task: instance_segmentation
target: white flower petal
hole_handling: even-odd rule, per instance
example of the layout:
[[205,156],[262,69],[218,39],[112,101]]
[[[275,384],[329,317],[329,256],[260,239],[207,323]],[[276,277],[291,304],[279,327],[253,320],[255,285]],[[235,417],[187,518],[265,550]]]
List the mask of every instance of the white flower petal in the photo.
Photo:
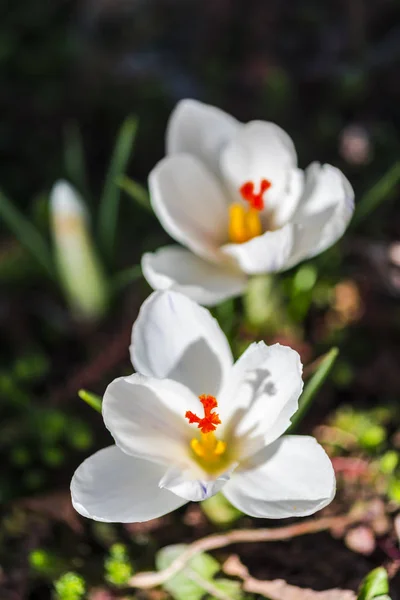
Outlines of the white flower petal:
[[218,410],[222,423],[222,427],[226,428],[226,437],[238,440],[242,458],[246,457],[274,441],[286,431],[290,424],[292,415],[297,411],[299,398],[303,389],[302,366],[298,353],[291,348],[277,344],[268,347],[263,341],[250,345],[233,367],[228,384],[220,398]]
[[232,504],[250,516],[266,518],[283,518],[297,516],[309,516],[329,504],[335,495],[335,477],[331,461],[323,449],[314,438],[306,436],[284,436],[265,449],[257,457],[259,462],[252,467],[239,473],[238,469],[223,489],[223,493]]
[[196,395],[209,394],[217,397],[232,366],[233,360],[228,342],[218,323],[208,311],[180,293],[172,291],[154,292],[143,304],[132,331],[131,358],[135,369],[145,375],[176,380],[190,388]]
[[301,222],[319,214],[327,208],[336,206],[341,198],[345,197],[345,192],[350,185],[346,178],[340,170],[328,164],[321,165],[319,162],[314,162],[309,165],[305,172],[305,185],[302,199],[298,206],[295,217],[296,222]]
[[208,479],[204,478],[200,479],[193,478],[193,474],[191,470],[183,471],[179,468],[171,467],[160,482],[160,487],[167,489],[188,501],[202,501],[214,495],[219,492],[230,478],[230,475],[236,465],[228,471],[224,473],[215,479]]
[[246,181],[252,181],[257,189],[262,179],[268,179],[272,185],[265,195],[264,200],[268,209],[273,209],[278,206],[285,194],[289,172],[297,166],[297,156],[292,140],[280,127],[270,122],[252,121],[241,128],[231,142],[226,146],[221,155],[221,169],[227,184],[236,200],[240,188]]
[[312,163],[306,173],[306,187],[293,220],[297,225],[292,255],[288,262],[288,267],[292,266],[304,259],[318,255],[331,246],[343,235],[352,217],[354,209],[354,192],[348,180],[339,169],[327,164],[322,166],[317,163]]
[[220,153],[225,144],[232,138],[242,125],[236,119],[220,109],[192,99],[184,99],[178,103],[169,120],[166,137],[167,147],[167,154],[189,153],[195,156],[206,164],[208,168],[218,174]]
[[166,468],[146,460],[126,455],[116,446],[110,446],[99,451],[87,459],[79,466],[74,475],[71,484],[72,505],[81,515],[98,521],[111,522],[141,522],[156,518],[168,513],[185,504],[185,500],[169,491],[158,486]]
[[247,277],[240,271],[222,264],[218,265],[210,263],[198,257],[188,250],[175,246],[169,246],[158,249],[155,253],[145,253],[142,258],[142,272],[147,281],[153,289],[160,290],[172,289],[182,293],[200,304],[207,306],[216,305],[225,300],[242,294],[247,287]]
[[180,383],[166,379],[161,380],[145,377],[137,373],[128,377],[116,379],[107,387],[103,400],[102,411],[105,424],[114,438],[117,445],[128,454],[166,463],[173,461],[180,463],[189,463],[190,441],[193,436],[193,432],[185,417],[186,410],[198,413],[202,409],[202,405],[196,396]]
[[[296,210],[303,193],[304,185],[304,171],[297,168],[289,171],[287,178],[285,192],[283,196],[275,208],[273,215],[273,224],[275,229],[282,227],[290,221]],[[267,211],[268,209],[268,202],[267,204]]]
[[221,249],[223,253],[235,259],[240,268],[247,274],[258,274],[270,272],[277,272],[286,268],[286,264],[293,252],[294,236],[294,228],[292,224],[288,224],[283,227],[274,231],[268,231],[262,235],[254,238],[247,242],[240,244],[226,244]]
[[190,249],[195,253],[211,260],[218,260],[218,247],[228,239],[228,201],[219,183],[212,173],[196,158],[187,154],[169,156],[160,161],[150,174],[149,179],[150,196],[153,209],[165,230],[177,241]]

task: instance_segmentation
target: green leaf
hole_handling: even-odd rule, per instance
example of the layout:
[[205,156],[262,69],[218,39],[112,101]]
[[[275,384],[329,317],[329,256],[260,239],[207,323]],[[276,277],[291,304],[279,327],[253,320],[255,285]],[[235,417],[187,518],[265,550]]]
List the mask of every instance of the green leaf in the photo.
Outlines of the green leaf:
[[120,129],[106,178],[102,195],[100,201],[98,223],[98,228],[99,242],[106,257],[111,258],[115,243],[117,219],[120,194],[120,188],[118,184],[120,177],[124,174],[133,146],[136,135],[137,127],[137,119],[129,116],[124,122]]
[[398,504],[400,504],[400,479],[398,479],[394,477],[389,483],[387,491],[387,494],[390,500],[392,500]]
[[366,192],[358,203],[352,221],[352,226],[356,226],[380,205],[383,201],[389,197],[400,180],[400,162],[396,162],[375,185]]
[[75,185],[86,198],[88,198],[88,190],[86,170],[83,141],[80,130],[76,122],[73,121],[68,123],[64,131],[64,158],[65,170],[69,180]]
[[[205,553],[201,553],[194,556],[180,572],[165,582],[163,586],[172,596],[176,600],[201,600],[205,594],[205,590],[199,582],[199,578],[210,582],[220,569],[219,563],[211,556]],[[165,569],[178,557],[186,550],[187,544],[178,544],[165,547],[156,554],[156,568],[161,571]],[[195,582],[191,576],[191,571],[195,573]]]
[[6,223],[9,228],[22,245],[24,246],[52,279],[56,279],[53,260],[50,249],[45,240],[35,227],[0,190],[0,216]]
[[241,585],[239,581],[229,580],[231,579],[220,578],[222,579],[216,579],[213,583],[216,588],[221,592],[222,592],[231,600],[240,600],[244,597],[242,592]]
[[134,265],[134,266],[124,269],[120,271],[112,278],[111,283],[112,292],[116,293],[120,292],[123,288],[132,283],[142,276],[142,271],[140,265]]
[[83,389],[82,389],[78,391],[78,396],[90,406],[95,410],[99,412],[100,414],[102,411],[102,399],[97,395],[93,393]]
[[302,292],[307,292],[311,291],[314,287],[316,283],[318,278],[318,274],[317,270],[315,266],[310,264],[306,264],[300,266],[294,276],[292,282],[293,291],[292,293],[296,295]]
[[369,450],[373,450],[379,446],[385,441],[387,437],[387,433],[385,428],[378,424],[373,423],[362,432],[359,437],[359,441],[360,445]]
[[292,424],[288,431],[291,432],[298,426],[310,408],[313,401],[316,395],[329,375],[338,356],[339,352],[338,348],[334,347],[325,355],[313,376],[306,385],[299,401],[299,407],[292,420]]
[[357,600],[371,600],[385,597],[389,600],[391,599],[386,595],[389,593],[389,588],[387,571],[382,567],[378,567],[370,572],[364,579],[361,584],[358,594]]
[[120,188],[124,191],[142,208],[152,213],[152,208],[150,203],[150,199],[148,191],[141,185],[133,180],[129,177],[125,175],[120,177],[117,182]]
[[394,450],[389,450],[383,454],[379,461],[380,469],[384,474],[389,475],[393,474],[395,470],[399,463],[399,453]]

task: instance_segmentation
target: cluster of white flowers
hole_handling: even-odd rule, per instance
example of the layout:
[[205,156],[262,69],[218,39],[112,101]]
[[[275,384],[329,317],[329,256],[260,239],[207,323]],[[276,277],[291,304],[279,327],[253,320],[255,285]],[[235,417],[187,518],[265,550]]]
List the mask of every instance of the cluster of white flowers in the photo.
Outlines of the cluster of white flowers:
[[189,99],[179,103],[170,120],[167,133],[167,156],[152,170],[149,180],[152,207],[166,231],[187,249],[172,245],[144,255],[142,265],[144,276],[155,290],[143,305],[132,330],[131,358],[136,374],[114,380],[104,394],[102,409],[104,421],[116,443],[90,456],[75,472],[71,486],[73,506],[80,514],[99,521],[116,522],[145,521],[165,514],[191,501],[202,501],[221,491],[234,506],[253,517],[274,518],[310,515],[327,505],[335,495],[335,477],[330,459],[314,438],[308,436],[284,435],[296,410],[303,386],[301,361],[296,351],[278,344],[252,343],[235,364],[226,338],[215,319],[200,304],[211,305],[244,292],[249,275],[285,270],[329,247],[344,233],[353,212],[353,190],[344,175],[333,166],[314,163],[304,172],[297,167],[296,151],[289,136],[275,124],[258,121],[242,124],[220,110]]

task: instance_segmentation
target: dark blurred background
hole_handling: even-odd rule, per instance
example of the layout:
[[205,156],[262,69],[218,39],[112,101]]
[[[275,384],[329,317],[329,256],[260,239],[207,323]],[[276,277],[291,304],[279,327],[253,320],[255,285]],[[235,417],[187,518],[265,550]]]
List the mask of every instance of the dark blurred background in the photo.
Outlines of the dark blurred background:
[[[400,2],[393,0],[132,0],[70,0],[20,2],[2,0],[0,51],[0,149],[1,153],[0,184],[18,202],[27,203],[30,196],[51,185],[62,172],[63,129],[69,121],[76,120],[81,127],[94,185],[99,186],[117,128],[126,114],[133,113],[140,118],[138,149],[130,168],[136,177],[144,181],[149,170],[163,154],[163,137],[167,116],[179,98],[194,97],[224,108],[240,119],[262,118],[276,121],[290,132],[296,142],[302,167],[314,158],[340,163],[355,185],[362,173],[362,185],[366,187],[374,169],[378,173],[399,155],[400,45]],[[365,156],[349,156],[354,135],[371,147]]]

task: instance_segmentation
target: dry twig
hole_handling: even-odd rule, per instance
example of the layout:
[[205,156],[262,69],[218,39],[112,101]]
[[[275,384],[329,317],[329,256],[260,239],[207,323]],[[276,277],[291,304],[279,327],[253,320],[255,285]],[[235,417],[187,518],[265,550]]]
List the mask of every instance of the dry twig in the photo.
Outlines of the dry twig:
[[356,600],[356,594],[350,590],[336,589],[331,589],[323,591],[317,591],[292,585],[283,580],[260,580],[251,576],[246,566],[240,560],[238,556],[232,555],[227,560],[223,566],[223,571],[227,574],[231,576],[237,577],[243,580],[243,590],[247,592],[254,593],[265,597],[271,600]]
[[155,587],[161,585],[185,567],[196,554],[213,550],[237,543],[281,541],[307,534],[320,532],[336,528],[342,528],[360,519],[351,515],[328,517],[300,522],[295,524],[277,528],[251,529],[234,530],[226,533],[214,534],[205,537],[194,542],[164,570],[159,572],[144,572],[136,574],[129,580],[129,586],[144,589]]

